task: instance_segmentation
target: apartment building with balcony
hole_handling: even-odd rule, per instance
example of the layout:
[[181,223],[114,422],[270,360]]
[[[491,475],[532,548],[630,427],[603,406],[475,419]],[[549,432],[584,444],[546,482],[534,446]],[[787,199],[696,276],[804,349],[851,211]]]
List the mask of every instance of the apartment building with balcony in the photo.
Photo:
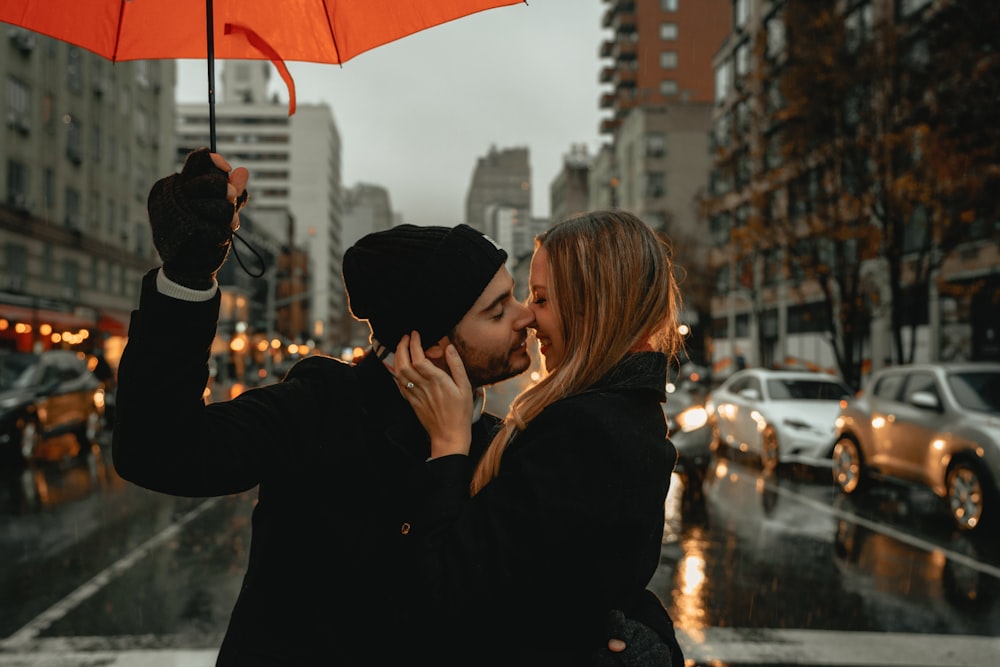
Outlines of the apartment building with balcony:
[[131,310],[136,306],[141,275],[160,262],[152,245],[145,202],[153,181],[174,169],[174,111],[175,65],[173,61],[139,61],[114,64],[78,47],[6,24],[0,32],[0,107],[3,123],[0,129],[0,324],[0,348],[26,350],[59,346],[90,352],[109,345],[115,348],[104,350],[110,362],[116,363]]
[[691,231],[695,223],[692,214],[692,194],[705,184],[710,165],[708,142],[714,92],[712,62],[716,51],[729,33],[731,8],[729,0],[686,1],[682,0],[609,0],[601,24],[610,33],[600,47],[600,56],[609,60],[599,73],[599,83],[608,87],[600,96],[599,107],[609,113],[601,121],[600,132],[608,138],[609,153],[595,160],[591,183],[592,208],[604,204],[625,208],[643,217],[655,227],[670,232],[679,225]]
[[979,100],[959,94],[946,106],[937,102],[950,91],[976,92],[962,80],[964,66],[997,79],[997,68],[989,69],[992,33],[974,27],[989,18],[972,16],[952,0],[822,0],[733,0],[733,29],[715,58],[715,100],[712,135],[713,173],[704,208],[712,241],[711,266],[716,291],[711,305],[713,362],[717,377],[730,373],[739,354],[752,365],[814,368],[840,374],[857,386],[869,372],[888,363],[929,360],[1000,358],[1000,221],[996,183],[978,190],[972,181],[990,173],[989,166],[976,172],[975,151],[968,152],[969,170],[951,170],[941,146],[981,143],[974,134],[945,137],[940,128],[962,128],[975,133],[977,123],[952,122],[964,103],[974,119]]

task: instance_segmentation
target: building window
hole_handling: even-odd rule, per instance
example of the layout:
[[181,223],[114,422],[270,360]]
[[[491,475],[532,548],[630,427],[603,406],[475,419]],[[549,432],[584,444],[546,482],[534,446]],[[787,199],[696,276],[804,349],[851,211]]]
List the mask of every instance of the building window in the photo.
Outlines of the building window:
[[658,198],[666,195],[666,175],[662,172],[654,172],[646,172],[646,183],[645,196],[648,198]]
[[665,51],[660,54],[660,63],[662,68],[667,69],[676,69],[678,64],[678,57],[677,52],[671,51]]
[[871,3],[865,3],[854,8],[845,16],[846,46],[849,52],[854,53],[865,43],[872,40],[872,25],[873,19]]
[[66,157],[73,163],[78,165],[82,163],[83,159],[83,144],[82,129],[78,120],[70,115],[64,121],[67,127],[66,144]]
[[24,164],[14,160],[7,160],[7,192],[6,201],[8,206],[17,210],[27,210],[28,180],[28,170]]
[[80,195],[77,190],[68,186],[65,190],[65,197],[66,209],[64,223],[66,227],[75,230],[81,230]]
[[56,198],[55,193],[56,189],[55,174],[52,168],[47,167],[43,169],[42,190],[43,201],[47,218],[56,204]]
[[747,24],[749,17],[749,0],[733,0],[734,22],[735,28],[738,30],[742,30]]
[[658,158],[666,156],[666,135],[661,132],[650,132],[645,135],[645,151],[646,157],[653,158]]
[[678,35],[678,24],[671,22],[665,22],[661,24],[660,31],[660,36],[663,41],[673,41],[677,39]]
[[95,190],[91,190],[89,194],[87,222],[89,230],[96,230],[99,228],[100,220],[100,193]]
[[29,122],[30,118],[29,107],[30,94],[28,86],[22,81],[9,75],[6,83],[7,101],[6,106],[8,127],[23,133],[29,129]]
[[750,48],[748,42],[744,41],[735,48],[735,75],[738,80],[743,79],[749,73],[750,67]]
[[91,148],[93,160],[96,162],[101,162],[101,129],[99,125],[95,124],[92,129],[91,138]]
[[40,275],[43,280],[50,281],[53,279],[53,248],[51,244],[45,244],[42,249],[41,266],[42,270]]
[[79,297],[79,268],[77,262],[70,260],[63,260],[63,278],[62,285],[63,289],[62,296],[66,299],[76,301]]
[[715,98],[717,102],[722,102],[729,94],[732,84],[732,68],[730,59],[719,63],[719,67],[715,71]]
[[143,60],[139,60],[134,62],[134,80],[138,87],[144,89],[149,87],[150,83],[150,79],[148,71],[148,62]]
[[66,81],[67,88],[73,93],[80,94],[83,88],[82,81],[82,50],[74,46],[69,46],[67,52]]
[[661,10],[667,12],[676,12],[678,9],[678,0],[661,0]]
[[147,146],[150,131],[149,126],[149,120],[145,110],[142,106],[137,106],[133,114],[133,118],[136,143],[140,146]]
[[785,26],[782,14],[774,14],[765,20],[765,28],[767,40],[766,49],[766,53],[768,57],[774,59],[781,55],[785,49]]
[[24,291],[27,275],[27,265],[28,251],[26,246],[15,243],[7,243],[5,250],[5,266],[4,277],[7,289],[12,289],[16,291]]
[[665,79],[660,81],[660,93],[665,96],[673,96],[678,94],[679,89],[677,81],[668,79]]

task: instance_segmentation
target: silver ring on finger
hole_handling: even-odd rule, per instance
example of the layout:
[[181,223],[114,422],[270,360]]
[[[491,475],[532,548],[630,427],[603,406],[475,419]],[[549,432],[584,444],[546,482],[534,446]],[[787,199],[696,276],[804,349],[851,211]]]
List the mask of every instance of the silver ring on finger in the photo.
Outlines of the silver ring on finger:
[[413,382],[407,382],[405,386],[407,388],[406,389],[410,390],[414,389],[415,385]]

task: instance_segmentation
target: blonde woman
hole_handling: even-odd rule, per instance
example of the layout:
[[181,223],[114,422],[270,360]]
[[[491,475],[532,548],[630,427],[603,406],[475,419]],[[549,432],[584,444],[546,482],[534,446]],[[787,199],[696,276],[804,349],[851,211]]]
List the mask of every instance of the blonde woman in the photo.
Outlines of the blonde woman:
[[[450,647],[481,664],[586,664],[608,640],[608,609],[617,609],[657,630],[661,642],[633,664],[684,665],[670,619],[659,600],[645,588],[660,560],[664,502],[677,453],[667,438],[662,408],[669,361],[681,347],[676,318],[681,303],[667,243],[640,219],[623,211],[596,211],[565,220],[537,238],[531,263],[529,304],[544,365],[544,377],[516,397],[491,444],[475,469],[468,456],[474,400],[459,357],[451,347],[446,352],[450,375],[423,356],[418,333],[401,341],[396,353],[396,381],[431,437],[431,453],[415,495],[412,534],[422,549],[416,579],[429,611],[438,615]],[[636,637],[625,633],[630,652],[639,648]]]

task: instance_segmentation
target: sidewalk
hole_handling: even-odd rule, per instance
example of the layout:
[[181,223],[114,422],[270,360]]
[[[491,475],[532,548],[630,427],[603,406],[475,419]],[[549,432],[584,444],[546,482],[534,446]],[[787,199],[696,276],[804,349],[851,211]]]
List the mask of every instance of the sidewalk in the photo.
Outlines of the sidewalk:
[[[703,631],[678,631],[678,638],[684,650],[688,667],[742,667],[770,665],[785,665],[841,667],[989,667],[996,664],[1000,651],[1000,637],[891,633],[755,629],[708,628]],[[106,651],[56,650],[42,640],[18,653],[0,652],[0,667],[214,667],[216,650],[142,650]]]

